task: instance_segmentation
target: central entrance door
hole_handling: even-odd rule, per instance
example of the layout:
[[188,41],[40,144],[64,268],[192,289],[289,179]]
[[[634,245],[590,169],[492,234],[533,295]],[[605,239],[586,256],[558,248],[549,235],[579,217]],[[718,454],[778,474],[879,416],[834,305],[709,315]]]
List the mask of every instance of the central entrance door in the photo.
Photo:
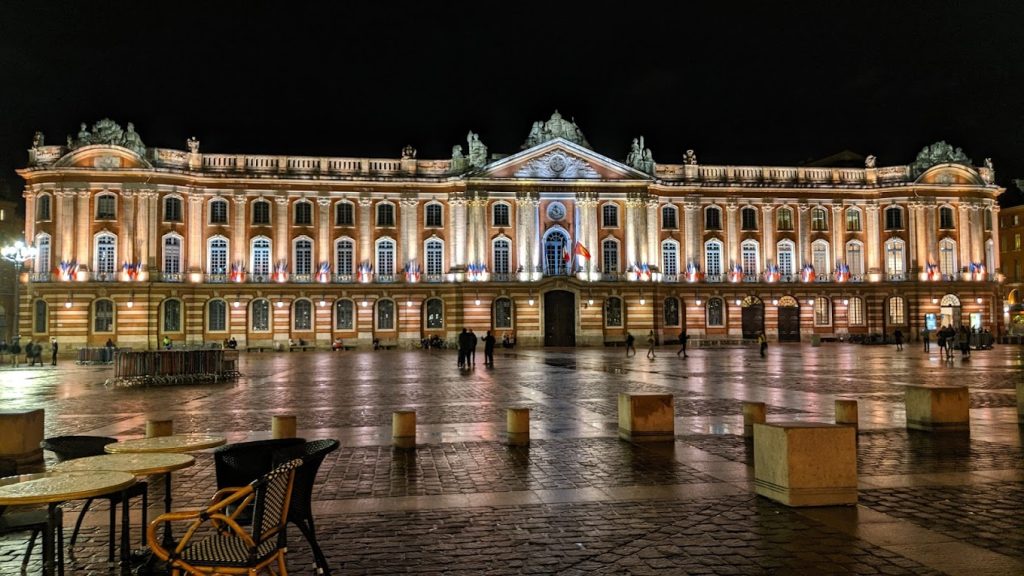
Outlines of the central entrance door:
[[785,296],[779,299],[778,309],[778,338],[780,342],[800,342],[800,311],[799,304],[796,299],[790,296]]
[[742,333],[743,337],[749,339],[756,338],[758,334],[764,331],[764,306],[762,301],[758,298],[754,296],[748,296],[742,302]]
[[544,298],[544,345],[554,347],[575,347],[575,312],[576,308],[575,295],[571,292],[560,290],[554,290],[545,293]]

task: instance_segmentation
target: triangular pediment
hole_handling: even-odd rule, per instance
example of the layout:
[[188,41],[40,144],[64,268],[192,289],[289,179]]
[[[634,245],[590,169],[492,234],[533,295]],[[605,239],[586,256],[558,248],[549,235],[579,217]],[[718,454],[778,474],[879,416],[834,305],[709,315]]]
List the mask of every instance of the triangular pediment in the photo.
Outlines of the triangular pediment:
[[484,166],[477,177],[500,179],[586,180],[649,180],[651,176],[562,138],[557,138]]

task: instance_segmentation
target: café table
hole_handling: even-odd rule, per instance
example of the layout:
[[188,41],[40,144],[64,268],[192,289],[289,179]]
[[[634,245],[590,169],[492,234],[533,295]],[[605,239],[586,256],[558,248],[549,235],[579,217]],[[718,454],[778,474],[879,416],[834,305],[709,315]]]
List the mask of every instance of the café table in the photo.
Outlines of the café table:
[[[73,472],[116,471],[129,473],[137,477],[159,475],[164,475],[165,486],[169,486],[171,472],[195,465],[195,457],[185,454],[175,453],[145,452],[147,453],[115,453],[69,460],[59,463],[52,468],[56,472]],[[122,513],[121,559],[125,562],[129,561],[130,553],[128,506],[123,505]]]
[[[43,575],[50,576],[56,572],[62,576],[64,572],[62,543],[58,543],[55,550],[55,529],[62,520],[59,504],[67,501],[90,498],[125,490],[136,482],[135,475],[126,472],[112,471],[92,471],[71,473],[53,472],[16,476],[0,479],[0,506],[14,506],[46,504],[48,508],[48,520],[43,541]],[[60,561],[55,563],[55,551],[60,553]]]

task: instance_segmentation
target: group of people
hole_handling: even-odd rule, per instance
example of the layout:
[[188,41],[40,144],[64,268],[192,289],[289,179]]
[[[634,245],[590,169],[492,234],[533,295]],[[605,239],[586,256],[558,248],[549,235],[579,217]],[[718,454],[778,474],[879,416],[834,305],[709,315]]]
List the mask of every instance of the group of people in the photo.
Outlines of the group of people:
[[[936,334],[937,343],[939,347],[941,358],[952,361],[954,350],[959,349],[962,359],[970,358],[970,346],[971,332],[966,326],[961,325],[959,329],[955,328],[951,325],[947,325],[940,328]],[[930,350],[930,336],[927,329],[923,331],[926,352]]]
[[[475,365],[475,354],[479,339],[471,329],[464,328],[458,337],[458,368],[469,368]],[[483,339],[484,345],[484,365],[494,367],[494,349],[496,340],[489,329]]]
[[[6,341],[0,340],[0,355],[7,354],[11,354],[12,358],[12,365],[18,368],[20,355],[24,352],[28,366],[43,365],[42,355],[43,351],[43,344],[30,340],[23,348],[20,342],[20,337],[15,337],[9,345]],[[51,366],[56,366],[59,348],[59,344],[56,338],[50,338]]]

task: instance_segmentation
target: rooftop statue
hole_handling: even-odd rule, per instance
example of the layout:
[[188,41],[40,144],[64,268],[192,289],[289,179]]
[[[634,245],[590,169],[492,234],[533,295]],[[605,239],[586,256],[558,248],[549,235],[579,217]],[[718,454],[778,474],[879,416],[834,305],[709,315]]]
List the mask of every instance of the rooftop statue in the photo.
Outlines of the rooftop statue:
[[634,138],[632,142],[630,151],[626,159],[626,164],[640,171],[650,174],[654,173],[655,164],[652,151],[645,147],[644,137],[640,135],[639,139]]
[[929,168],[938,164],[945,163],[957,163],[972,167],[973,163],[959,147],[955,148],[944,141],[940,141],[929,146],[925,146],[919,153],[915,161],[911,165],[911,172],[914,177],[919,175]]
[[590,149],[590,145],[575,122],[563,118],[560,113],[556,110],[547,122],[541,121],[534,122],[526,140],[521,148],[527,149],[557,138],[562,138]]
[[44,146],[45,138],[44,134],[40,131],[36,131],[33,137],[32,148],[38,148]]
[[406,145],[402,150],[402,160],[415,159],[417,155],[417,151],[414,147],[410,145]]
[[488,151],[487,146],[480,142],[479,135],[470,131],[467,136],[469,151],[469,165],[475,168],[483,167],[487,163]]
[[95,144],[114,145],[128,148],[141,155],[145,154],[146,148],[139,135],[134,129],[133,123],[128,123],[126,131],[110,119],[102,119],[93,125],[92,130],[88,130],[85,123],[81,124],[77,139],[72,141],[69,136],[69,145],[72,149]]
[[697,158],[694,150],[688,149],[684,156],[684,164],[689,165],[697,165]]
[[189,138],[186,142],[188,148],[190,153],[195,154],[199,153],[200,143],[198,139],[193,136]]
[[451,173],[460,173],[466,168],[466,162],[461,145],[454,145],[452,149],[452,154],[450,168]]
[[876,156],[869,154],[865,159],[865,168],[875,168],[877,160]]

